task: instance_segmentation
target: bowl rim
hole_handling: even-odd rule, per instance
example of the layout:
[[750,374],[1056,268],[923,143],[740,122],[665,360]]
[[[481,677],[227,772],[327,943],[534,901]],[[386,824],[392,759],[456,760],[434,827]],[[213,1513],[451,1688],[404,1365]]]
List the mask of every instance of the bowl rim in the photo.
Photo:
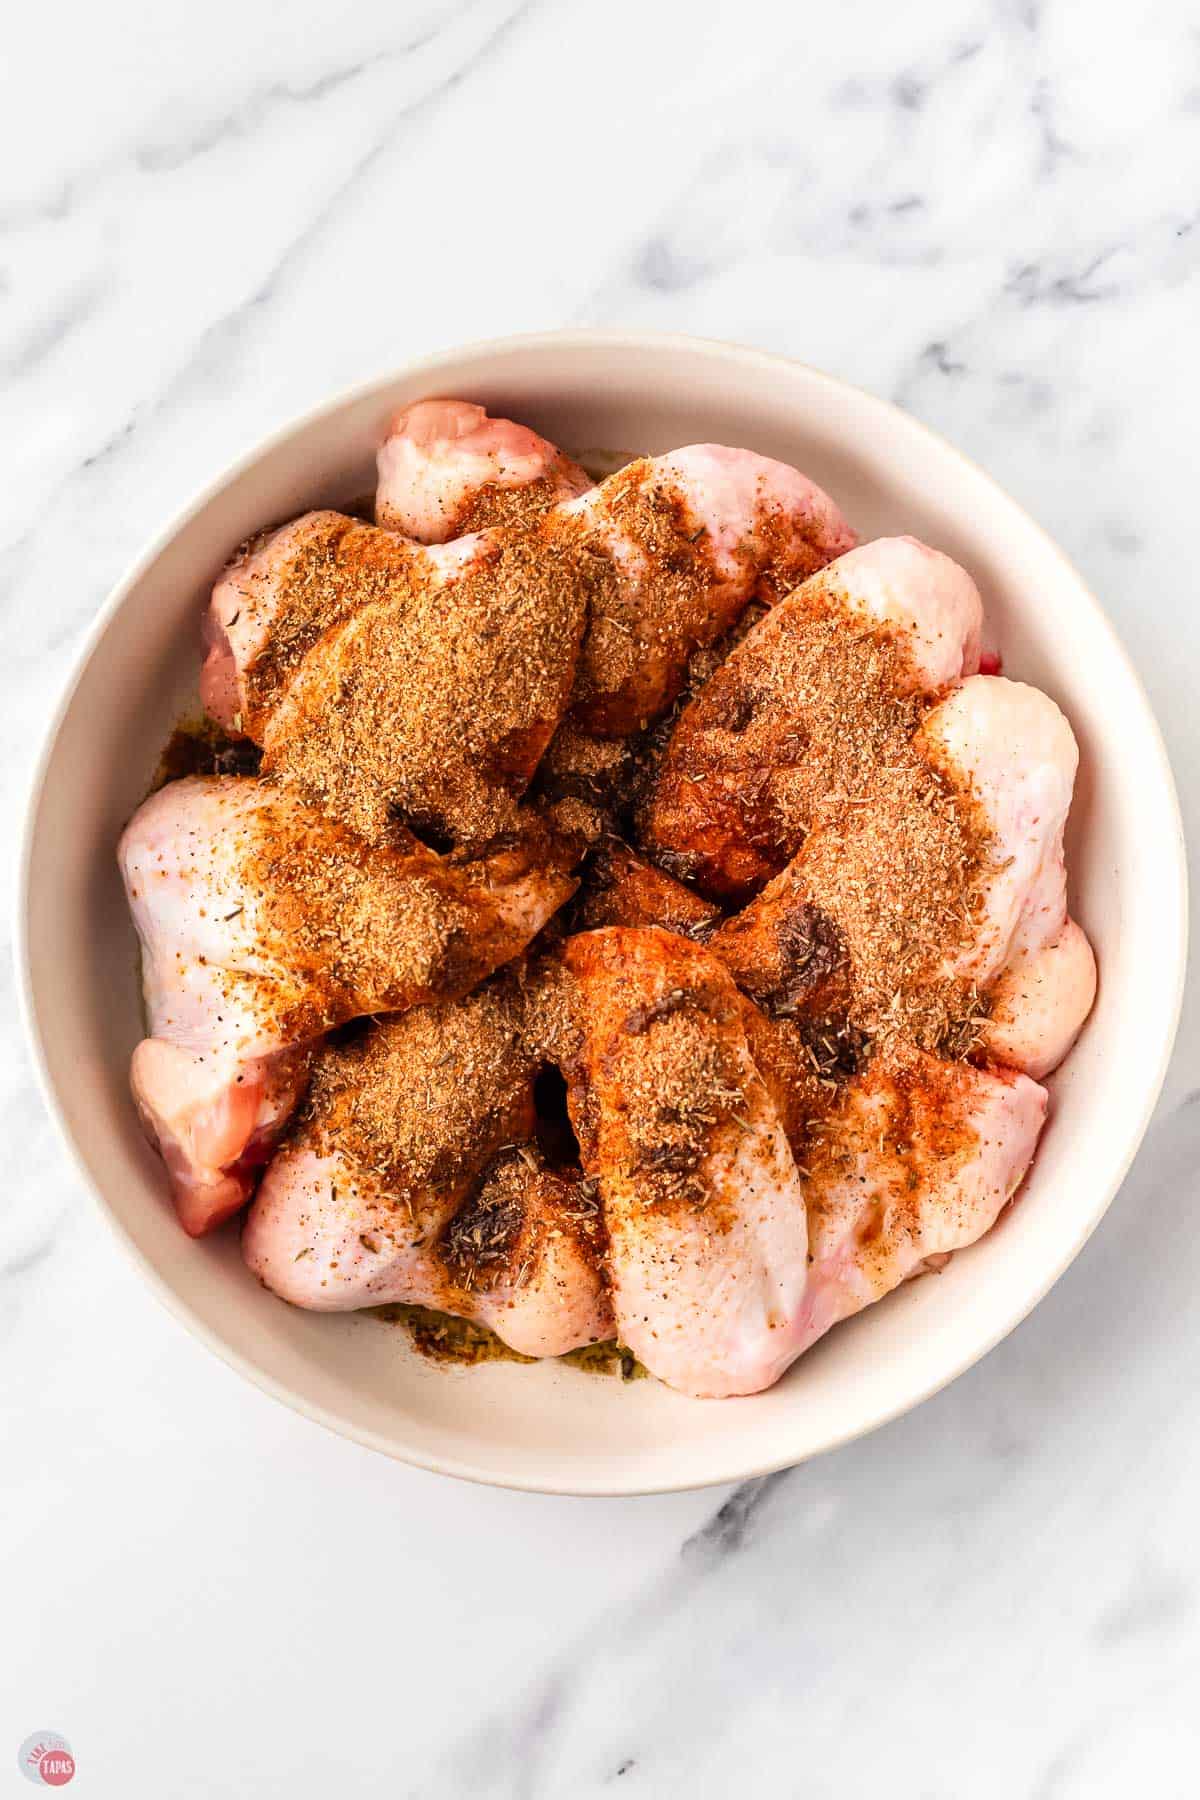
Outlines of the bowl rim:
[[1159,1099],[1177,1036],[1186,984],[1189,928],[1187,855],[1178,791],[1162,731],[1139,674],[1108,614],[1072,562],[1037,519],[990,474],[938,431],[893,402],[795,357],[735,342],[684,333],[618,328],[565,328],[505,335],[445,346],[338,391],[258,438],[194,491],[127,566],[102,602],[73,657],[44,730],[27,781],[21,816],[13,943],[19,1010],[38,1088],[57,1134],[97,1211],[160,1303],[225,1364],[272,1398],[336,1434],[412,1467],[485,1486],[566,1496],[613,1498],[687,1491],[754,1479],[796,1465],[787,1455],[716,1468],[700,1480],[664,1478],[633,1484],[615,1477],[555,1479],[497,1472],[467,1459],[402,1448],[379,1432],[355,1424],[262,1370],[233,1348],[158,1271],[110,1208],[60,1107],[37,1017],[28,941],[33,849],[41,801],[57,739],[87,666],[129,593],[180,532],[221,492],[298,433],[402,380],[452,366],[462,358],[543,350],[684,350],[763,370],[782,367],[803,372],[818,388],[855,397],[924,438],[934,451],[959,463],[1006,505],[1017,510],[1085,602],[1141,702],[1172,826],[1169,856],[1174,864],[1174,986],[1156,1062],[1146,1082],[1140,1115],[1127,1134],[1104,1190],[1074,1242],[991,1339],[961,1355],[916,1391],[839,1432],[800,1460],[807,1461],[848,1445],[903,1416],[950,1385],[1019,1327],[1073,1263],[1115,1199],[1146,1134]]

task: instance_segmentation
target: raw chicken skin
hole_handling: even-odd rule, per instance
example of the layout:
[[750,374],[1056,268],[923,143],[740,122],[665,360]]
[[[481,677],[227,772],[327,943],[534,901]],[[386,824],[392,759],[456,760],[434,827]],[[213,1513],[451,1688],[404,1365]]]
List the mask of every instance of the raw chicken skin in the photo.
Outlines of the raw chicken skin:
[[250,1209],[243,1234],[243,1254],[251,1272],[283,1299],[310,1310],[343,1311],[390,1303],[421,1305],[484,1325],[519,1354],[542,1358],[613,1337],[614,1327],[607,1296],[595,1267],[563,1223],[574,1215],[579,1184],[514,1152],[496,1164],[474,1203],[485,1213],[514,1216],[503,1269],[482,1288],[456,1279],[445,1253],[461,1211],[443,1190],[412,1219],[384,1185],[334,1152],[323,1156],[302,1147],[287,1147],[275,1155]]
[[548,1169],[533,1145],[533,1067],[521,1044],[515,1006],[504,988],[488,988],[454,1004],[420,1009],[376,1026],[362,1043],[327,1047],[316,1061],[309,1111],[301,1128],[275,1157],[246,1219],[242,1251],[249,1268],[281,1298],[314,1310],[345,1310],[389,1302],[425,1305],[485,1324],[522,1355],[549,1356],[613,1335],[612,1316],[598,1268],[598,1216],[577,1175]]
[[399,819],[435,844],[480,849],[502,832],[523,828],[516,806],[567,704],[584,624],[586,601],[548,567],[532,569],[518,533],[490,532],[427,548],[332,513],[309,514],[250,547],[215,588],[204,633],[208,651],[200,685],[207,709],[227,729],[250,736],[264,748],[264,771],[284,776],[314,802],[375,842],[389,842]]
[[796,1330],[798,1354],[834,1324],[869,1305],[924,1268],[984,1236],[1019,1185],[1031,1161],[1046,1112],[1047,1092],[1023,1074],[940,1062],[913,1050],[876,1058],[867,1071],[843,1088],[827,1117],[818,1124],[803,1152],[812,1264]]
[[[746,1044],[792,1142],[807,1226],[807,1273],[791,1290],[803,1297],[773,1347],[778,1361],[765,1386],[830,1327],[986,1233],[1018,1187],[1030,1164],[1046,1114],[1048,1095],[1023,1073],[949,1063],[900,1045],[877,1055],[863,1073],[831,1085],[816,1083],[789,1041],[790,1021],[770,1018],[743,1000],[740,1016]],[[633,1185],[622,1217],[633,1244],[637,1282],[621,1285],[621,1261],[631,1250],[613,1224],[608,1170],[625,1152],[626,1116],[635,1112],[640,1093],[628,1038],[632,999],[634,1019],[677,995],[692,1005],[697,984],[693,960],[690,980],[677,956],[660,982],[648,988],[639,981],[648,951],[633,940],[663,938],[663,933],[602,931],[569,941],[564,958],[582,985],[585,1026],[584,1069],[600,1063],[605,1079],[576,1076],[584,1095],[579,1129],[586,1162],[600,1177],[612,1244],[614,1299],[621,1334],[649,1368],[685,1391],[699,1393],[752,1391],[737,1385],[726,1387],[681,1359],[673,1374],[654,1363],[679,1335],[696,1344],[702,1333],[686,1324],[673,1335],[672,1304],[693,1291],[692,1244],[657,1225],[654,1199]],[[691,1216],[702,1238],[714,1240],[719,1263],[732,1253],[724,1217],[714,1221],[711,1193]],[[608,986],[597,1000],[596,975],[579,971],[606,941]],[[641,1306],[648,1342],[630,1335],[629,1309]],[[686,960],[707,955],[669,938]],[[596,1131],[595,1163],[588,1162],[587,1129]],[[594,1022],[593,1008],[611,1007],[601,1028]],[[751,1171],[745,1198],[751,1200],[756,1182]]]
[[592,484],[588,474],[553,445],[526,427],[506,419],[490,418],[483,407],[462,400],[421,401],[397,415],[377,456],[376,522],[426,544],[439,544],[470,531],[505,522],[513,515],[515,497],[521,496],[521,516],[527,519],[556,503],[583,494]]
[[[761,981],[761,959],[745,950],[736,955],[720,931],[721,914],[692,890],[643,860],[618,839],[612,839],[593,857],[570,915],[570,930],[578,932],[613,926],[641,927],[654,926],[703,943],[728,967],[752,1002],[758,986],[766,989],[767,1000],[775,999],[772,980]],[[826,1109],[827,1098],[795,1018],[770,1015],[755,1004],[744,1005],[742,1019],[752,1057],[780,1117],[789,1142],[795,1150],[805,1141],[807,1120]]]
[[[861,743],[843,721],[824,717],[833,707],[823,685],[874,693],[886,697],[935,691],[977,668],[983,607],[975,583],[951,559],[909,537],[879,539],[851,550],[800,586],[751,629],[679,717],[643,813],[642,838],[658,854],[666,853],[703,891],[724,899],[745,900],[794,855],[827,793],[855,793],[873,771],[878,745]],[[847,666],[831,676],[828,651],[817,633],[833,621]]]
[[[205,625],[205,656],[200,692],[208,713],[224,727],[258,737],[271,705],[287,685],[284,678],[316,640],[318,615],[327,613],[329,584],[302,579],[289,584],[289,573],[311,547],[359,578],[342,582],[349,611],[364,603],[380,573],[411,571],[416,581],[446,586],[486,548],[478,541],[442,549],[450,540],[509,522],[515,498],[536,487],[544,509],[588,491],[591,478],[553,446],[519,423],[488,417],[483,407],[454,399],[419,402],[397,416],[378,454],[377,524],[388,529],[382,538],[368,525],[331,510],[309,513],[278,529],[257,534],[237,553],[214,590]],[[283,658],[270,656],[273,627],[283,624],[288,648]],[[434,554],[425,557],[418,546],[434,547]]]
[[603,737],[621,737],[643,727],[672,703],[681,690],[689,656],[723,637],[752,598],[774,599],[853,545],[856,537],[829,496],[796,469],[746,450],[703,443],[632,463],[580,498],[549,515],[548,529],[576,531],[596,564],[598,584],[580,662],[571,716],[582,729]]
[[[355,522],[333,511],[309,512],[276,530],[260,532],[239,548],[215,585],[203,622],[202,643],[204,654],[199,680],[201,699],[208,714],[228,732],[256,736],[276,697],[286,665],[282,657],[268,670],[266,653],[285,610],[289,621],[293,657],[298,657],[319,636],[319,622],[314,608],[302,609],[298,593],[288,591],[287,574],[310,553],[336,557],[355,530]],[[408,564],[402,548],[397,563]]]
[[851,966],[842,934],[819,901],[824,898],[807,880],[803,852],[744,909],[723,923],[709,940],[709,947],[731,971],[742,990],[760,1006],[785,1016],[824,1017],[845,1015],[850,1003]]
[[587,1172],[599,1180],[608,1234],[610,1282],[618,1334],[653,1374],[686,1394],[712,1396],[753,1393],[775,1382],[803,1345],[799,1332],[807,1275],[807,1232],[803,1188],[780,1118],[752,1058],[744,1021],[746,1006],[726,971],[702,949],[659,929],[608,928],[574,937],[565,944],[562,958],[576,985],[582,1040],[577,1057],[566,1067],[571,1111]]
[[335,511],[309,512],[275,530],[261,533],[239,549],[215,586],[203,626],[204,657],[199,688],[206,711],[226,730],[261,741],[263,730],[305,657],[331,625],[386,593],[406,594],[416,582],[435,588],[449,586],[480,551],[478,540],[428,550]]
[[1092,1008],[1097,980],[1095,957],[1087,936],[1075,921],[1066,917],[1058,933],[1036,949],[1018,949],[988,991],[989,1009],[980,1040],[980,1051],[997,1063],[1020,1069],[1037,1079],[1053,1071],[1066,1055]]
[[[929,975],[970,982],[988,1003],[974,1052],[977,1058],[1007,1064],[1040,1079],[1062,1060],[1090,1011],[1095,991],[1095,963],[1086,936],[1067,916],[1062,837],[1078,757],[1070,728],[1054,703],[1039,691],[1000,677],[970,677],[928,713],[914,743],[932,766],[943,774],[986,836],[989,857],[977,889],[981,902],[961,943]],[[839,857],[828,857],[824,832],[818,827],[792,861],[754,900],[713,934],[709,947],[729,966],[743,989],[762,1005],[810,1017],[843,1016],[852,1002],[856,948],[854,937],[844,938],[837,879]],[[872,799],[835,828],[834,847],[843,846],[845,832],[869,828]],[[876,902],[880,913],[891,896],[885,893]]]
[[405,852],[369,847],[289,794],[255,779],[192,778],[168,784],[142,805],[122,836],[118,856],[142,950],[143,984],[151,1037],[135,1051],[132,1072],[135,1097],[149,1134],[164,1154],[183,1223],[194,1236],[218,1223],[244,1201],[303,1084],[303,1051],[321,1032],[354,1016],[420,1004],[435,996],[462,993],[524,947],[573,889],[573,881],[530,865],[525,853],[515,850],[476,864],[449,864],[418,847]]
[[1063,836],[1079,755],[1070,725],[1052,700],[1040,690],[1003,677],[977,676],[958,687],[927,716],[918,739],[928,760],[976,797],[994,837],[997,868],[985,884],[985,909],[976,935],[954,963],[954,972],[969,975],[982,990],[991,987],[992,1016],[983,1029],[980,1051],[1039,1076],[1055,1068],[1072,1044],[1092,1007],[1096,984],[1095,960],[1085,934],[1067,915]]
[[[520,771],[527,782],[557,719],[541,727],[570,690],[580,629],[588,622],[572,704],[583,730],[614,738],[636,730],[675,700],[691,653],[718,640],[754,594],[774,596],[853,544],[854,536],[829,497],[795,470],[748,451],[698,445],[660,458],[640,460],[525,528],[508,525],[428,548],[332,513],[312,513],[247,546],[216,586],[206,625],[202,696],[213,718],[260,741],[301,669],[309,686],[322,690],[321,667],[334,654],[355,667],[365,653],[337,627],[390,594],[403,622],[415,598],[432,625],[445,626],[488,579],[488,565],[515,554],[515,540],[536,534],[544,566],[561,571],[549,587],[577,630],[557,630],[528,667],[551,661],[552,684],[530,720],[539,726]],[[506,666],[514,661],[503,608],[486,628]],[[290,721],[288,732],[320,729],[329,702],[322,693],[318,711]],[[510,738],[521,723],[519,715],[506,724]]]

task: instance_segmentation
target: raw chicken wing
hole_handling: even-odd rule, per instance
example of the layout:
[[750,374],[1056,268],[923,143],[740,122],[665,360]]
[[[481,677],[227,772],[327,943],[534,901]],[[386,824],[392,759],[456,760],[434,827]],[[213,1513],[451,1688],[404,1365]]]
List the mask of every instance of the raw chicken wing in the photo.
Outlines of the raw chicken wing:
[[803,1153],[812,1263],[797,1329],[798,1351],[806,1348],[834,1324],[875,1301],[930,1264],[938,1267],[954,1251],[984,1236],[1015,1191],[1029,1166],[1046,1113],[1047,1092],[1023,1074],[941,1062],[915,1051],[899,1050],[876,1058],[867,1070],[843,1088],[827,1116],[814,1127]]
[[441,543],[488,526],[512,522],[527,523],[559,502],[583,494],[592,484],[589,475],[557,448],[526,427],[505,419],[490,418],[483,407],[462,400],[422,400],[397,415],[377,456],[376,522],[426,544]]
[[451,864],[414,844],[405,851],[368,846],[285,791],[254,779],[192,778],[168,784],[141,807],[121,838],[119,860],[142,948],[143,980],[150,1035],[135,1051],[131,1077],[142,1120],[166,1159],[182,1220],[194,1235],[210,1228],[241,1206],[303,1080],[302,1052],[320,1032],[358,1015],[409,1007],[445,995],[461,994],[524,947],[573,889],[573,881],[533,865],[518,849],[475,864]]
[[566,1069],[570,1105],[586,1172],[598,1178],[609,1240],[610,1279],[618,1334],[652,1373],[684,1392],[698,1396],[752,1393],[772,1384],[797,1354],[807,1271],[807,1234],[803,1188],[779,1115],[753,1060],[744,1023],[746,1006],[726,971],[702,949],[659,929],[610,928],[573,937],[562,955],[577,988],[581,1043]]
[[1067,914],[1063,835],[1079,756],[1072,729],[1054,702],[1038,689],[1001,677],[978,676],[965,682],[929,713],[918,740],[929,761],[974,796],[985,814],[995,842],[995,868],[984,884],[984,903],[977,930],[955,959],[955,972],[969,975],[981,989],[990,987],[990,1016],[983,1026],[980,1051],[1038,1077],[1052,1070],[1065,1056],[1090,1011],[1096,988],[1095,960],[1085,933]]
[[919,697],[977,668],[982,609],[976,585],[956,563],[910,537],[880,539],[850,551],[799,587],[755,625],[679,717],[642,816],[643,841],[714,897],[746,899],[793,856],[829,798],[858,794],[894,741],[909,737],[919,719]]
[[828,495],[793,468],[747,450],[696,444],[654,458],[635,461],[579,499],[548,515],[547,530],[570,535],[590,560],[591,612],[573,701],[573,717],[584,731],[617,738],[643,727],[671,704],[681,690],[689,657],[723,636],[752,598],[774,599],[853,545],[855,536]]
[[393,534],[329,513],[308,515],[250,547],[215,588],[205,630],[208,649],[201,690],[208,710],[224,727],[253,737],[264,749],[264,770],[288,778],[312,801],[373,841],[389,841],[398,820],[440,848],[447,842],[477,850],[521,823],[515,808],[568,701],[584,624],[585,600],[552,554],[534,554],[533,539],[515,531],[482,533],[442,546],[412,546]]
[[315,1310],[346,1310],[388,1302],[419,1304],[484,1323],[523,1355],[552,1356],[612,1335],[612,1318],[600,1273],[596,1201],[577,1175],[548,1169],[533,1144],[533,1067],[521,1043],[518,1014],[508,989],[500,984],[449,1005],[422,1008],[374,1026],[362,1041],[325,1048],[317,1059],[305,1120],[273,1160],[246,1220],[242,1253],[253,1272],[280,1297]]
[[1002,677],[969,678],[929,712],[913,743],[914,766],[883,769],[861,801],[814,829],[797,856],[741,913],[721,926],[710,942],[748,994],[773,1011],[852,1022],[871,1031],[897,1023],[880,1015],[889,996],[912,1032],[919,1013],[936,1022],[939,996],[954,1011],[985,1003],[968,1039],[974,1054],[1042,1076],[1062,1059],[1091,1008],[1095,984],[1094,960],[1084,934],[1067,918],[1062,838],[1078,754],[1068,724],[1048,696]]

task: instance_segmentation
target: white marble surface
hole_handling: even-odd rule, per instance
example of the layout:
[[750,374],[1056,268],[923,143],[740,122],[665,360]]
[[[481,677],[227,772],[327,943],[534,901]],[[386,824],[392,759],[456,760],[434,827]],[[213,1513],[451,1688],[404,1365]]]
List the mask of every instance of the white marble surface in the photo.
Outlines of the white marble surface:
[[[9,874],[28,755],[77,640],[108,586],[161,519],[250,440],[339,386],[461,338],[560,324],[654,324],[790,351],[898,401],[960,442],[1047,525],[1102,595],[1146,681],[1167,735],[1196,843],[1200,621],[1193,561],[1200,363],[1200,41],[1186,0],[1123,10],[1081,3],[713,3],[261,4],[114,4],[22,8],[6,23],[0,199],[0,377],[7,456],[0,491],[0,572],[7,618],[1,724]],[[1200,1025],[1193,991],[1157,1123],[1104,1228],[1033,1318],[968,1377],[909,1418],[823,1462],[731,1492],[595,1504],[489,1493],[406,1470],[324,1434],[242,1384],[157,1308],[86,1203],[34,1095],[10,995],[0,1053],[0,1111],[9,1170],[0,1230],[4,1498],[0,1518],[0,1787],[23,1792],[14,1757],[26,1734],[50,1726],[72,1740],[81,1795],[565,1795],[894,1795],[910,1800],[1100,1800],[1196,1794],[1200,1731],[1199,1377]]]

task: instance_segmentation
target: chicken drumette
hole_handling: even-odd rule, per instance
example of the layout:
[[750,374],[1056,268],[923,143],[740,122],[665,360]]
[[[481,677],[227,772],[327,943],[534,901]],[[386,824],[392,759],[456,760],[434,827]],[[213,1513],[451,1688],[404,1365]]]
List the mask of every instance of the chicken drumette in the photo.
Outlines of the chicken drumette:
[[574,987],[578,1044],[566,1057],[569,1103],[587,1173],[598,1180],[608,1238],[608,1267],[617,1332],[651,1372],[683,1391],[700,1395],[744,1394],[771,1385],[798,1351],[793,1337],[807,1282],[807,1233],[804,1191],[780,1116],[753,1058],[745,1017],[749,1007],[722,966],[698,947],[659,929],[609,928],[573,937],[562,953]]
[[870,1034],[901,1024],[935,1050],[939,1028],[973,1054],[1042,1076],[1063,1058],[1092,1008],[1096,966],[1085,934],[1067,915],[1063,835],[1078,760],[1073,733],[1053,701],[1036,689],[998,677],[975,675],[929,711],[911,746],[912,761],[875,772],[856,805],[843,808],[813,830],[792,862],[748,906],[713,935],[711,945],[747,991],[773,1011],[822,1019],[847,1018]]
[[304,1081],[305,1051],[321,1033],[358,1015],[400,1010],[440,997],[462,994],[523,948],[573,889],[573,880],[538,866],[524,849],[509,850],[477,863],[450,863],[412,842],[405,848],[370,846],[290,793],[257,780],[226,777],[181,779],[163,788],[141,807],[122,837],[118,857],[142,947],[143,982],[150,1033],[134,1053],[131,1082],[142,1119],[166,1160],[181,1220],[194,1235],[219,1223],[245,1201]]
[[645,843],[708,894],[731,901],[747,898],[788,861],[832,797],[855,797],[896,745],[911,735],[920,716],[921,696],[973,672],[978,665],[982,604],[972,579],[950,559],[910,538],[879,539],[851,551],[798,587],[750,630],[677,720],[642,814]]
[[393,421],[377,458],[376,521],[425,544],[438,544],[480,529],[512,521],[526,523],[558,503],[584,493],[593,484],[586,472],[557,448],[525,426],[500,418],[490,418],[482,406],[453,399],[422,401],[404,410]]
[[832,1326],[986,1234],[1025,1176],[1046,1115],[1047,1092],[1024,1074],[943,1061],[905,1046],[881,1053],[864,1072],[842,1085],[824,1118],[812,1122],[802,1151],[811,1261],[804,1299],[794,1326],[796,1355]]
[[246,1220],[242,1251],[250,1269],[284,1300],[316,1310],[343,1310],[396,1301],[426,1305],[487,1325],[511,1347],[530,1356],[554,1355],[613,1335],[612,1316],[599,1268],[600,1214],[579,1170],[550,1169],[534,1142],[534,1067],[522,1039],[520,1005],[513,988],[500,982],[455,1003],[423,1008],[370,1027],[361,1040],[325,1047],[316,1060],[305,1116],[273,1161]]
[[529,524],[495,527],[443,545],[424,546],[331,513],[311,514],[252,544],[217,584],[206,628],[205,703],[217,721],[262,743],[265,765],[373,840],[384,838],[397,817],[423,836],[476,848],[519,823],[515,809],[569,700],[578,724],[601,735],[621,736],[647,723],[676,698],[690,654],[715,640],[755,593],[776,593],[854,541],[832,502],[797,472],[748,452],[700,446],[640,462]]
[[571,938],[563,954],[578,991],[579,1046],[566,1065],[585,1168],[599,1181],[607,1226],[614,1313],[621,1338],[665,1382],[698,1397],[747,1393],[769,1386],[824,1330],[989,1230],[1028,1169],[1045,1114],[1046,1092],[1023,1074],[945,1062],[900,1044],[879,1053],[862,1072],[841,1080],[825,1079],[789,1132],[775,1086],[777,1030],[738,990],[714,955],[661,930],[609,928]]

